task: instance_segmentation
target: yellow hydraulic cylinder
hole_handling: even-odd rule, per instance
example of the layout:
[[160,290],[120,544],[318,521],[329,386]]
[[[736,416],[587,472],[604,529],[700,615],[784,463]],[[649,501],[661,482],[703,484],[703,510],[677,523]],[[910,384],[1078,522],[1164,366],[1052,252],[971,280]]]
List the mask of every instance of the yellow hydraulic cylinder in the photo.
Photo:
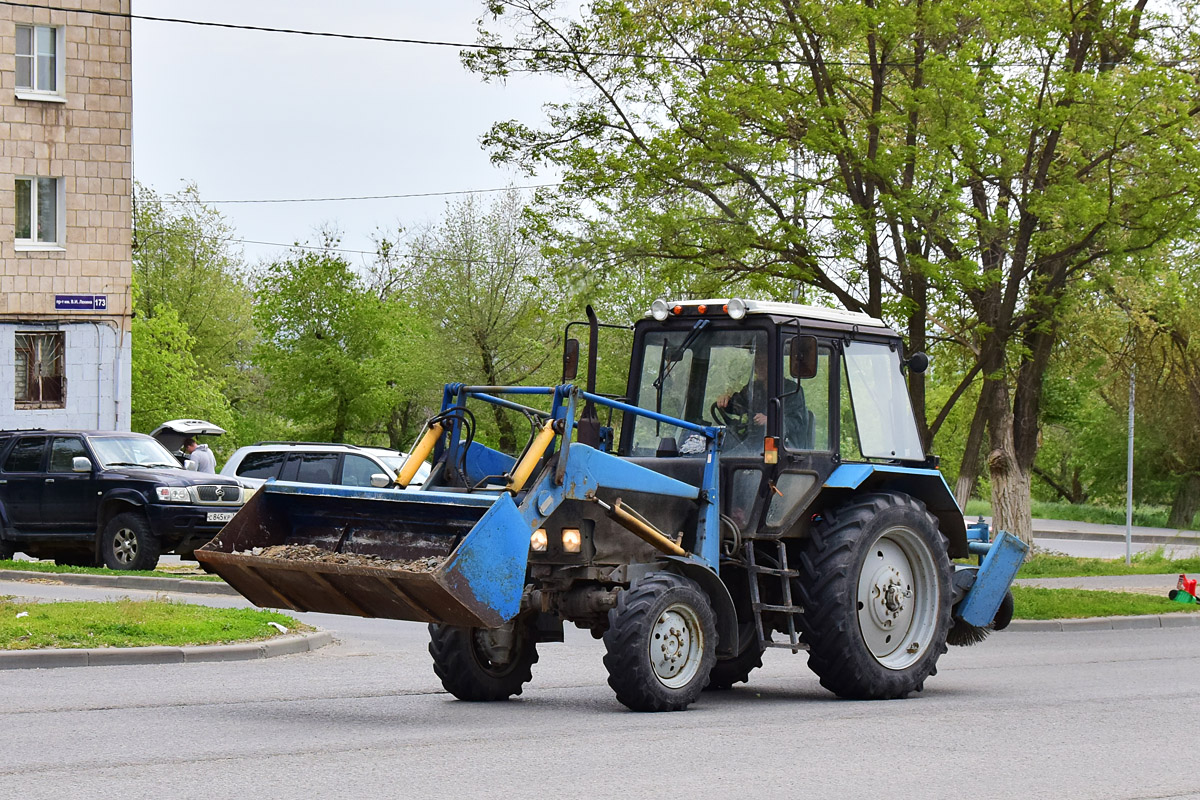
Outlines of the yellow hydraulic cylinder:
[[407,487],[433,449],[444,430],[442,423],[435,423],[429,427],[410,453],[407,459],[397,474],[396,481],[399,486]]
[[539,432],[513,470],[506,489],[513,494],[520,492],[555,436],[554,421],[550,419]]
[[684,556],[688,553],[662,532],[652,525],[631,509],[623,505],[622,501],[618,497],[611,506],[597,499],[593,498],[606,512],[615,521],[640,538],[660,551],[669,555]]

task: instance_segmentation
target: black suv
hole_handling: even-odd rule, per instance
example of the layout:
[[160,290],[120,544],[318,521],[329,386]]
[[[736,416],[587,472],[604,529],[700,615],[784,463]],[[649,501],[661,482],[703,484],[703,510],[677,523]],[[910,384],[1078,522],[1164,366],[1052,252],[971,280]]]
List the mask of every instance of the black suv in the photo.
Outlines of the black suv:
[[0,559],[21,551],[35,558],[51,558],[61,564],[89,566],[103,565],[116,570],[153,570],[161,554],[174,551],[189,559],[195,549],[210,540],[244,503],[242,486],[231,478],[185,470],[157,440],[139,433],[59,430],[0,431]]

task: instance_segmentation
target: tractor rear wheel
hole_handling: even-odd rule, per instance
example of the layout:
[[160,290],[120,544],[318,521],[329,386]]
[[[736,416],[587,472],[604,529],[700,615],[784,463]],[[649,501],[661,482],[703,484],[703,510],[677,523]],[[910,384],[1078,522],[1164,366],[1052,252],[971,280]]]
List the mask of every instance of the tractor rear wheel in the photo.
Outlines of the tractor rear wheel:
[[460,700],[477,702],[505,700],[522,692],[524,684],[532,679],[532,665],[538,661],[535,638],[527,619],[519,618],[498,629],[493,629],[429,624],[430,640],[429,650],[434,662],[434,670],[446,690]]
[[716,635],[715,616],[707,595],[692,580],[667,572],[653,572],[619,595],[616,607],[608,612],[609,626],[603,637],[606,649],[604,663],[609,674],[608,682],[621,703],[635,711],[682,711],[695,700],[708,682],[715,659]]
[[936,661],[945,650],[951,618],[951,569],[945,540],[922,502],[903,493],[880,493],[861,496],[830,514],[814,530],[801,560],[801,582],[805,610],[803,639],[809,646],[809,666],[819,677],[822,685],[841,697],[859,699],[898,699],[923,688],[925,679],[936,672]]

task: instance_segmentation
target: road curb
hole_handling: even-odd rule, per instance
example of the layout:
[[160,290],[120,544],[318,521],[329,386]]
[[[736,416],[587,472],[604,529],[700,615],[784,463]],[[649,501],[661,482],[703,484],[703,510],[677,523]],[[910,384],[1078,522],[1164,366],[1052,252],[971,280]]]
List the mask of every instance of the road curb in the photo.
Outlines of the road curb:
[[152,665],[251,660],[262,659],[313,651],[333,643],[333,636],[328,630],[273,638],[269,640],[225,645],[170,647],[150,647],[0,651],[0,670],[30,668],[49,668],[126,665]]
[[0,580],[58,582],[76,585],[100,586],[150,591],[233,596],[240,596],[238,592],[224,582],[191,580],[179,578],[164,578],[137,576],[101,575],[78,573],[59,573],[17,570],[0,570]]
[[1014,620],[1005,630],[1020,632],[1071,632],[1200,627],[1200,613],[1192,612],[1182,612],[1173,614],[1157,615],[1100,617],[1092,618],[1051,620]]

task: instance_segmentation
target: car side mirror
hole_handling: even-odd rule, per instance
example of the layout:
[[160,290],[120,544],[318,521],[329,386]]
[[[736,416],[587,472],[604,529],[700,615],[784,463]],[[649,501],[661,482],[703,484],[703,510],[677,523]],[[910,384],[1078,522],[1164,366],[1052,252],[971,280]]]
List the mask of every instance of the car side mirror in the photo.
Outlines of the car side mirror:
[[72,472],[85,473],[92,471],[92,463],[88,457],[77,456],[72,459]]
[[793,336],[790,342],[789,365],[789,373],[792,378],[799,379],[809,379],[816,376],[818,363],[818,354],[817,339],[812,336]]
[[194,461],[188,460],[184,462],[184,469],[190,471],[197,471],[197,465]]
[[378,488],[387,488],[393,484],[393,479],[387,475],[382,473],[376,473],[371,475],[370,480],[371,486]]
[[572,381],[577,377],[579,357],[579,340],[572,338],[568,338],[565,342],[564,346],[563,361],[563,384]]

